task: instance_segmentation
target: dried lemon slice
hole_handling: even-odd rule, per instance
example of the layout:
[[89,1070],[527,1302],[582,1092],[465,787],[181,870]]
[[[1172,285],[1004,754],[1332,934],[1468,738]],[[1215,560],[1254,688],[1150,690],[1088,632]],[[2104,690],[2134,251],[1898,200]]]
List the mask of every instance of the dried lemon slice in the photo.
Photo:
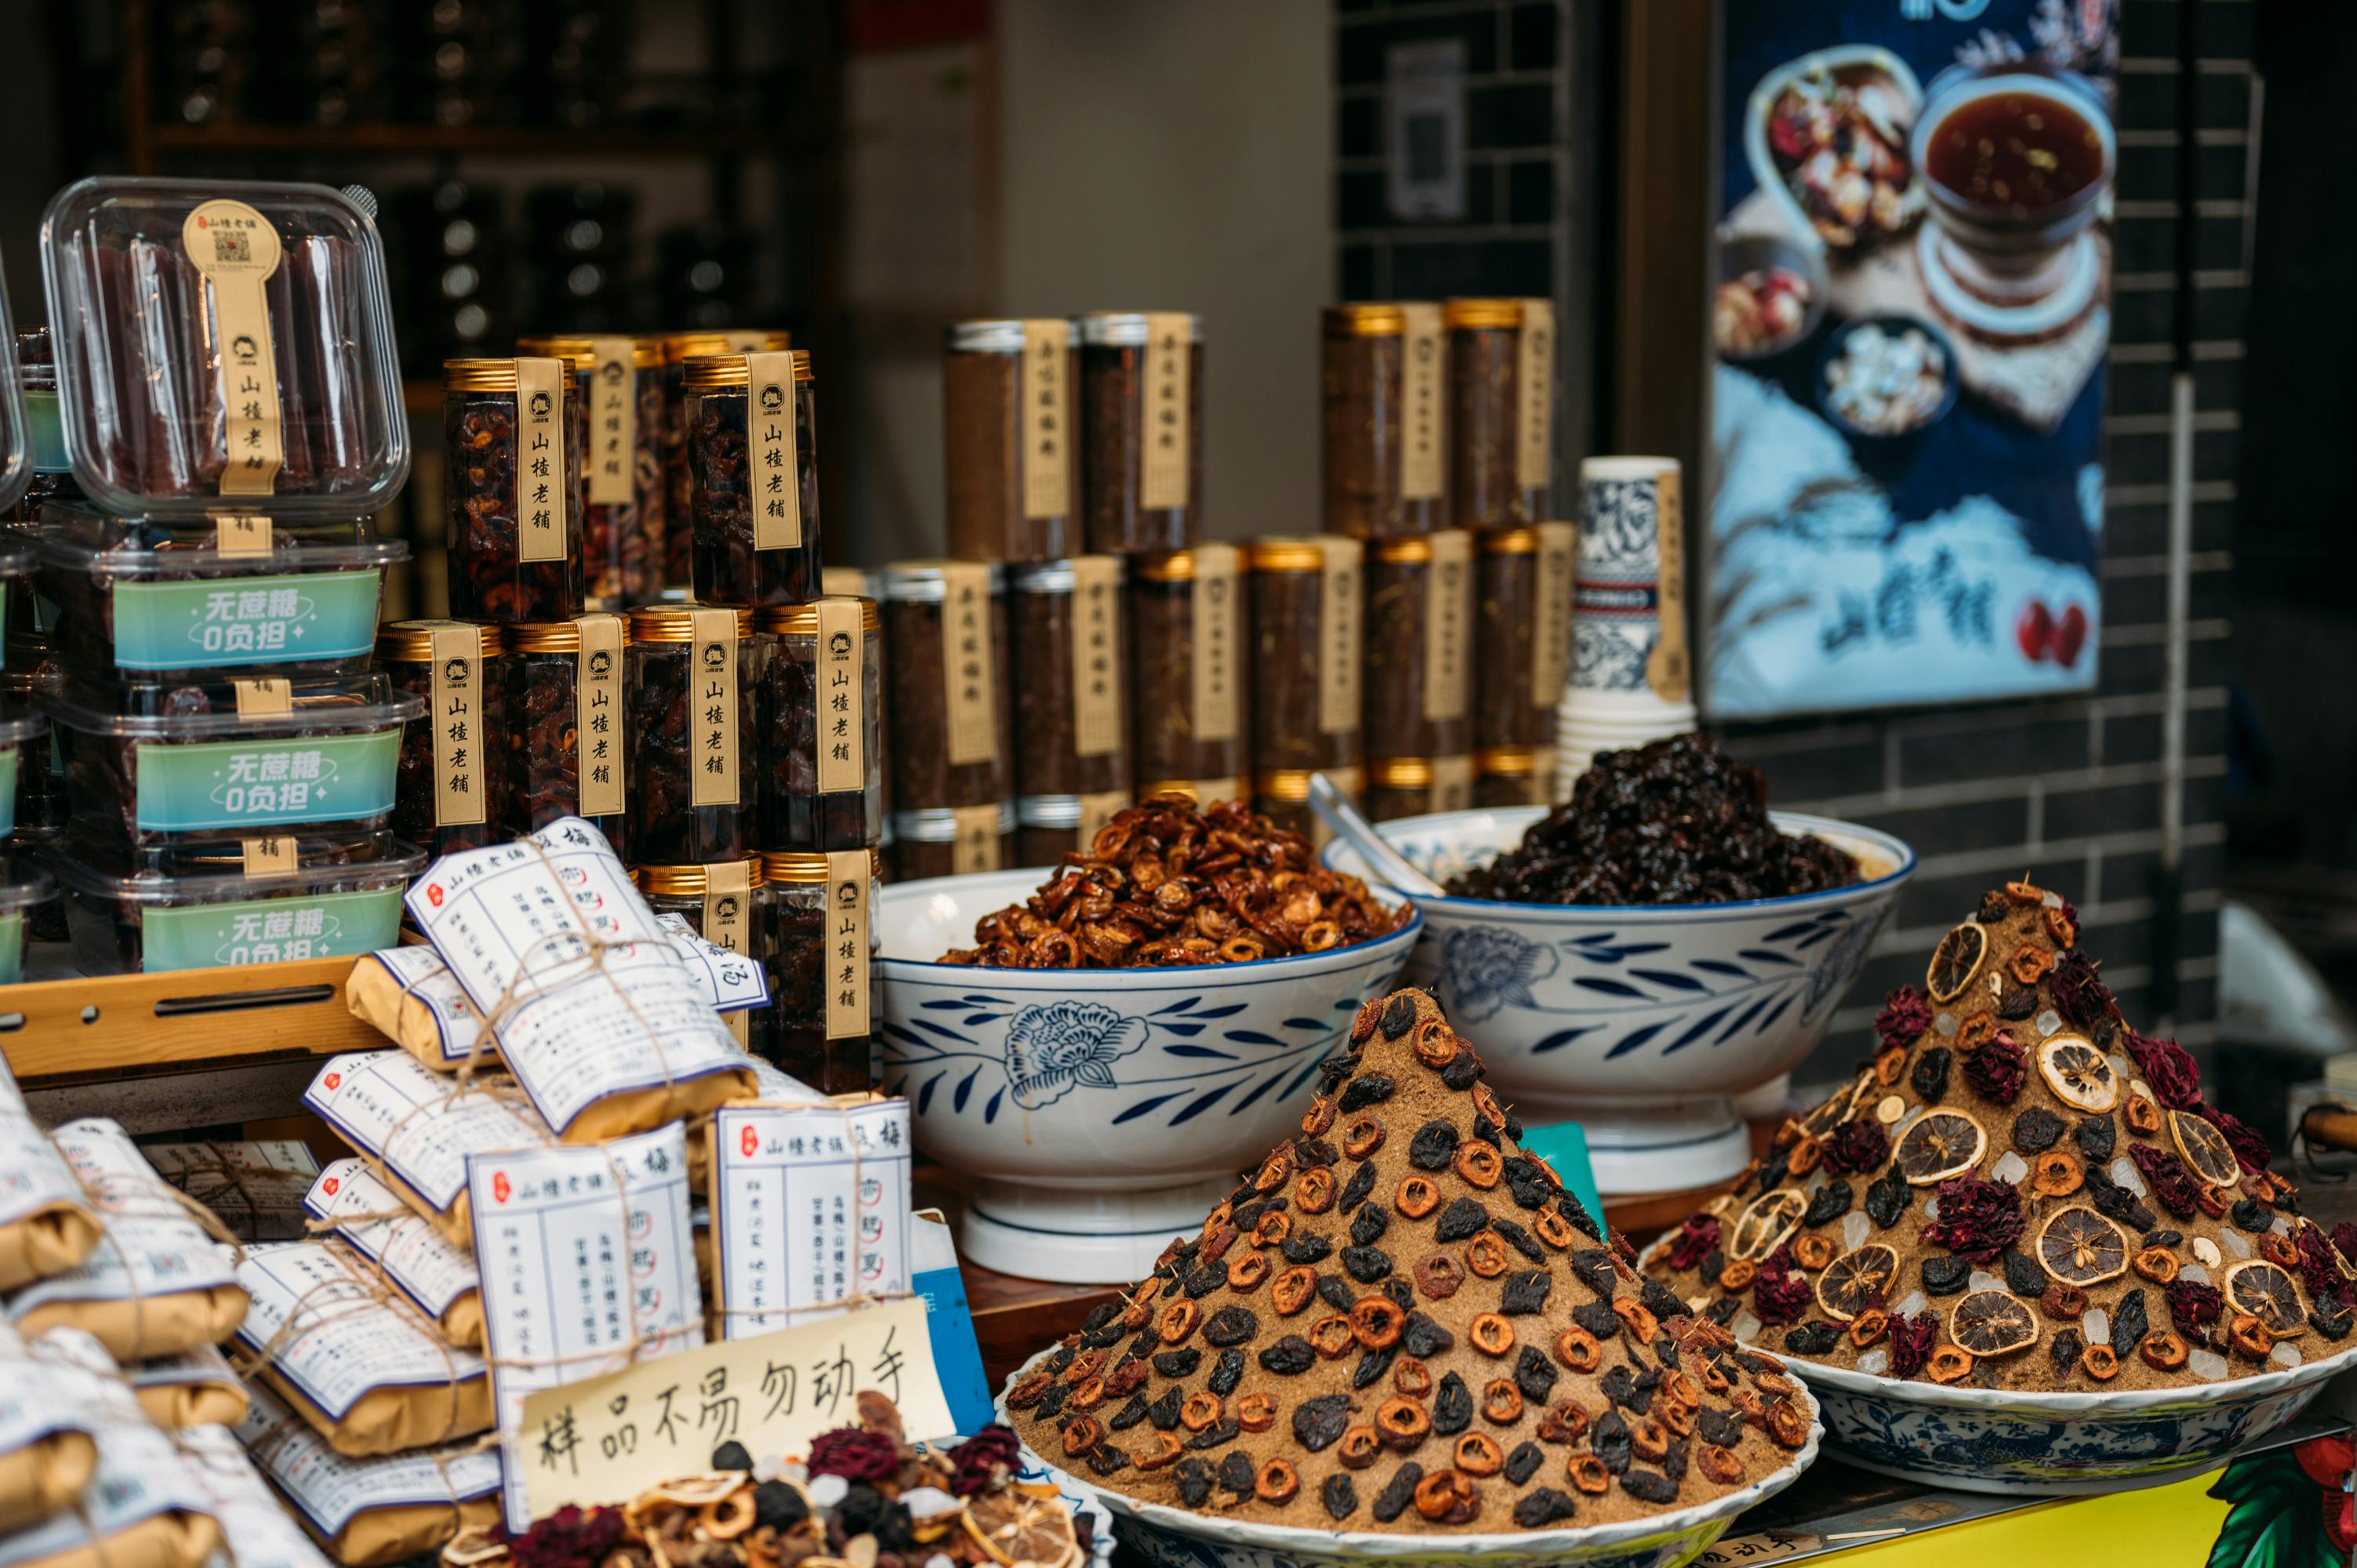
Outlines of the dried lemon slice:
[[1829,1262],[1816,1283],[1815,1293],[1820,1306],[1831,1316],[1845,1322],[1854,1320],[1859,1314],[1881,1304],[1899,1270],[1899,1259],[1894,1248],[1879,1243],[1867,1243]]
[[2251,1260],[2230,1266],[2225,1274],[2224,1290],[2233,1311],[2251,1315],[2276,1339],[2298,1336],[2305,1326],[2306,1316],[2295,1280],[2283,1267],[2262,1260]]
[[1806,1197],[1795,1188],[1781,1188],[1765,1195],[1751,1204],[1737,1220],[1726,1250],[1731,1259],[1756,1262],[1767,1257],[1797,1229],[1809,1203]]
[[1927,988],[1934,1003],[1946,1004],[1961,994],[1981,965],[1987,950],[1987,932],[1977,921],[1968,921],[1953,929],[1943,937],[1933,953],[1927,972]]
[[1870,1069],[1851,1084],[1837,1091],[1801,1118],[1801,1125],[1807,1132],[1820,1138],[1826,1136],[1847,1120],[1876,1083],[1875,1076]]
[[2121,1276],[2129,1265],[2130,1250],[2126,1237],[2113,1222],[2084,1206],[2073,1206],[2058,1212],[2040,1231],[2036,1247],[2037,1259],[2050,1276],[2061,1283],[2081,1288]]
[[1975,1169],[1986,1147],[1986,1136],[1977,1121],[1964,1112],[1934,1110],[1921,1115],[1900,1136],[1894,1155],[1894,1165],[1910,1185],[1928,1186]]
[[1059,1496],[1038,1499],[1011,1489],[997,1494],[978,1496],[969,1500],[963,1513],[964,1529],[994,1561],[1009,1568],[1026,1563],[1051,1566],[1067,1563],[1078,1556],[1078,1544],[1070,1513]]
[[2109,1111],[2117,1103],[2121,1090],[2119,1078],[2103,1051],[2083,1036],[2059,1033],[2044,1041],[2038,1049],[2039,1071],[2053,1092],[2067,1104],[2083,1112],[2097,1113]]
[[2040,1330],[2029,1305],[2003,1290],[1975,1291],[1962,1298],[1952,1315],[1950,1334],[1953,1340],[1978,1358],[2002,1357],[2026,1349],[2039,1341]]
[[2212,1187],[2231,1188],[2240,1184],[2240,1165],[2223,1134],[2207,1119],[2190,1112],[2171,1111],[2168,1117],[2172,1137],[2181,1156],[2198,1177]]

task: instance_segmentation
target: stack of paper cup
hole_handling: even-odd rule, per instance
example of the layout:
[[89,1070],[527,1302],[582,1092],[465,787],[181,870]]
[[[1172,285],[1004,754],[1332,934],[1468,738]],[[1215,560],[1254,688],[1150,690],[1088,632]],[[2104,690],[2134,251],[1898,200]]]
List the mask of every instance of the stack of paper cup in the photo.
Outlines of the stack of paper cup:
[[1556,799],[1567,800],[1572,784],[1598,753],[1642,745],[1695,728],[1684,601],[1684,541],[1680,466],[1674,458],[1607,456],[1582,463],[1582,512],[1577,546],[1571,662],[1557,710]]

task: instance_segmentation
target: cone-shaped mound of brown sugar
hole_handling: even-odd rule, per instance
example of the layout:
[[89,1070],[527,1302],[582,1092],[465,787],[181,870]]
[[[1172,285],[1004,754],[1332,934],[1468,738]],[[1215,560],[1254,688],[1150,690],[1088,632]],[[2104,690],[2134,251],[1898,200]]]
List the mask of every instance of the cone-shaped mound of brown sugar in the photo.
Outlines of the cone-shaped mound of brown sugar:
[[1481,1066],[1424,992],[1405,990],[1364,1006],[1296,1137],[1280,1145],[1191,1235],[1173,1241],[1154,1273],[1020,1379],[1007,1398],[1017,1431],[1037,1453],[1129,1497],[1211,1513],[1320,1530],[1460,1532],[1568,1528],[1640,1517],[1709,1501],[1781,1469],[1806,1442],[1811,1418],[1775,1357],[1739,1350],[1724,1329],[1687,1316],[1674,1294],[1639,1280],[1626,1240],[1609,1235],[1518,1140],[1519,1126],[1481,1081]]
[[2092,960],[2076,947],[2076,912],[2055,894],[2013,882],[1943,936],[1928,962],[1924,985],[1892,992],[1876,1023],[1876,1054],[1839,1092],[1781,1131],[1771,1155],[1647,1253],[1647,1277],[1745,1342],[1872,1374],[2002,1389],[2089,1391],[2195,1384],[2287,1369],[2332,1354],[2351,1332],[2357,1276],[2335,1239],[2300,1215],[2296,1189],[2269,1173],[2265,1140],[2206,1101],[2190,1058],[2172,1041],[2146,1038],[2126,1024]]

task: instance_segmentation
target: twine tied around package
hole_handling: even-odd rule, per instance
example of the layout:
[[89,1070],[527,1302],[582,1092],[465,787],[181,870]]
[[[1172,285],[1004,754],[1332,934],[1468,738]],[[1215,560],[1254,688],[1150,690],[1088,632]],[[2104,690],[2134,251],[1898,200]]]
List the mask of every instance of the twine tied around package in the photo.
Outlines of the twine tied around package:
[[[267,1429],[243,1444],[246,1452],[259,1470],[274,1477],[276,1458],[291,1444],[306,1437],[332,1457],[335,1452],[325,1436],[315,1432],[291,1408],[285,1409],[283,1421],[265,1405],[256,1406],[260,1420],[269,1423]],[[482,1444],[468,1444],[460,1455],[453,1456],[442,1450],[454,1445],[447,1443],[440,1447],[420,1447],[391,1456],[396,1458],[423,1457],[436,1468],[451,1509],[453,1539],[465,1529],[464,1503],[469,1499],[459,1497],[459,1487],[449,1468],[452,1459],[481,1451]],[[367,1504],[354,1511],[354,1518],[370,1510]],[[423,1506],[407,1503],[372,1506]],[[282,1479],[281,1486],[291,1492],[292,1487]]]
[[[132,1351],[124,1359],[145,1359],[149,1295],[141,1286],[139,1268],[114,1231],[115,1219],[186,1220],[195,1225],[207,1242],[216,1242],[231,1250],[233,1266],[245,1259],[243,1245],[207,1206],[172,1186],[150,1166],[144,1175],[137,1172],[76,1174],[99,1215],[101,1243],[112,1253],[122,1273],[133,1315]],[[161,1196],[169,1201],[162,1211],[142,1211],[129,1205],[138,1195]],[[188,1291],[164,1291],[166,1296],[195,1294]]]
[[[263,1209],[250,1181],[265,1178],[271,1185],[282,1185],[300,1175],[273,1166],[255,1166],[228,1156],[220,1144],[208,1141],[201,1145],[208,1153],[208,1157],[191,1160],[167,1176],[157,1173],[167,1186],[217,1210],[222,1195],[233,1196],[242,1204],[248,1229],[259,1231]],[[221,1187],[199,1198],[194,1189],[196,1177],[217,1177]]]
[[[790,1326],[799,1315],[845,1310],[853,1311],[917,1297],[912,1288],[875,1293],[855,1289],[838,1301],[813,1303],[802,1306],[736,1307],[727,1305],[726,1271],[719,1266],[716,1251],[713,1290],[718,1304],[715,1315],[725,1321],[740,1317],[781,1318],[788,1320],[780,1326]],[[870,1099],[858,1105],[841,1105],[829,1099],[803,1101],[757,1099],[731,1103],[720,1109],[779,1109],[802,1111],[822,1110],[836,1112],[842,1122],[850,1159],[853,1209],[851,1219],[855,1261],[857,1253],[859,1194],[862,1187],[862,1154],[854,1112],[878,1101]],[[716,1189],[721,1153],[716,1146],[712,1154],[712,1179]],[[708,1112],[693,1120],[696,1125],[716,1119],[717,1112]]]

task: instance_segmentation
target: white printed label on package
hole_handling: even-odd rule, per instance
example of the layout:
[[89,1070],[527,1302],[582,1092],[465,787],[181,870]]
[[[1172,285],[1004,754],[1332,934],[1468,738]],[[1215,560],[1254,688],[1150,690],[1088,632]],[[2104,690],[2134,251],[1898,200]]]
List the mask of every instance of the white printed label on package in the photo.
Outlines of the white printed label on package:
[[398,1049],[333,1057],[305,1091],[304,1103],[353,1144],[375,1159],[437,1211],[447,1212],[466,1187],[465,1158],[468,1154],[546,1144],[553,1136],[526,1109],[479,1086],[463,1090]]
[[102,1217],[105,1237],[78,1267],[29,1284],[8,1301],[8,1313],[19,1322],[32,1308],[58,1301],[128,1300],[204,1290],[236,1283],[230,1250],[217,1242],[189,1214],[181,1200],[154,1171],[120,1125],[105,1118],[89,1118],[58,1127],[52,1139]]
[[305,1200],[307,1211],[316,1221],[346,1220],[332,1234],[382,1269],[386,1278],[430,1317],[438,1320],[459,1297],[479,1287],[479,1278],[472,1254],[450,1241],[433,1224],[406,1209],[393,1190],[356,1157],[332,1162],[321,1174]]
[[60,1204],[85,1206],[88,1201],[81,1184],[41,1128],[16,1103],[0,1095],[0,1227],[9,1226],[27,1215]]
[[484,1376],[484,1362],[476,1353],[447,1346],[419,1321],[387,1304],[330,1246],[307,1240],[249,1248],[237,1273],[252,1302],[236,1336],[251,1350],[266,1353],[271,1367],[331,1418],[340,1419],[370,1391],[388,1387],[447,1388]]
[[622,1369],[636,1359],[703,1344],[702,1304],[691,1229],[684,1126],[678,1122],[606,1144],[471,1156],[468,1164],[476,1254],[483,1271],[482,1300],[505,1466],[504,1502],[510,1528],[522,1530],[531,1520],[516,1444],[526,1394]]
[[828,1316],[852,1296],[884,1297],[908,1291],[910,1165],[907,1101],[897,1100],[862,1107],[748,1105],[725,1107],[716,1112],[714,1137],[716,1258],[725,1337],[742,1338]]
[[258,1455],[263,1468],[304,1518],[324,1536],[331,1538],[365,1509],[443,1504],[488,1497],[500,1489],[500,1460],[496,1451],[480,1448],[473,1439],[382,1457],[355,1458],[342,1455],[265,1388],[255,1387],[248,1414],[234,1430],[239,1440]]
[[181,1455],[208,1496],[228,1551],[208,1559],[208,1565],[231,1565],[235,1568],[328,1568],[328,1561],[280,1502],[235,1437],[225,1428],[209,1425],[180,1429],[177,1436]]
[[56,1331],[35,1341],[35,1354],[56,1372],[55,1385],[69,1388],[97,1445],[97,1466],[78,1504],[27,1530],[0,1538],[0,1566],[43,1561],[83,1549],[158,1515],[176,1511],[211,1516],[212,1503],[191,1465],[180,1454],[172,1437],[145,1416],[127,1385],[80,1363],[96,1347],[57,1340]]
[[124,1376],[135,1390],[201,1385],[231,1385],[240,1380],[218,1348],[208,1345],[170,1356],[145,1359],[124,1368]]

